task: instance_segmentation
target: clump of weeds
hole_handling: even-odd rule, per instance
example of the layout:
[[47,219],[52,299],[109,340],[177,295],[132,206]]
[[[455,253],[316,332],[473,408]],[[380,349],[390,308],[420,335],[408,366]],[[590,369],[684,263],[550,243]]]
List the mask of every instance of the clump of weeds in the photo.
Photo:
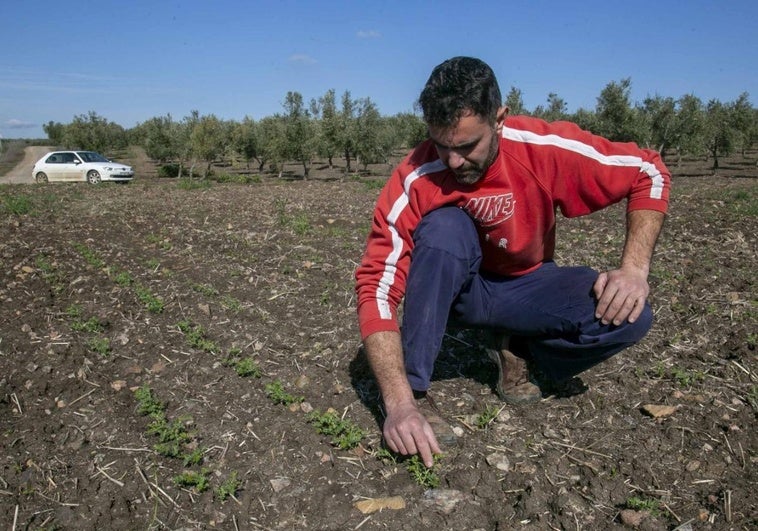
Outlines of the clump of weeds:
[[285,391],[283,384],[278,380],[265,385],[265,391],[268,397],[276,404],[282,404],[288,406],[292,404],[299,403],[304,401],[304,397],[293,395]]
[[308,416],[308,420],[316,427],[316,431],[320,434],[326,435],[331,437],[331,443],[335,446],[343,450],[352,449],[359,445],[361,441],[365,436],[365,432],[357,426],[348,420],[341,419],[334,410],[323,413],[318,411],[314,411]]

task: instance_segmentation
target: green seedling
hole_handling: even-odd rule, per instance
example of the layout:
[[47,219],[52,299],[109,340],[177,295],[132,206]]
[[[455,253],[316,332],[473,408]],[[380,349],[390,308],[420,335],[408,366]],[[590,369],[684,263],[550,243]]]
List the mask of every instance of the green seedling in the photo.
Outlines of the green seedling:
[[201,472],[190,471],[186,471],[179,475],[174,477],[174,482],[175,486],[193,488],[198,493],[203,492],[208,489],[209,483],[208,476],[210,472],[206,469],[202,469]]
[[476,426],[480,429],[485,429],[497,416],[501,409],[492,405],[488,405],[482,413],[477,416],[476,422]]
[[440,455],[434,455],[434,465],[428,469],[418,455],[419,454],[415,454],[406,461],[406,467],[413,480],[422,487],[431,488],[437,488],[440,484],[440,479],[438,473],[438,464],[441,457]]
[[153,417],[151,418],[163,417],[165,408],[163,404],[155,398],[151,389],[146,384],[134,391],[138,404],[137,412],[142,415]]
[[253,358],[249,358],[240,359],[235,362],[234,367],[236,373],[241,377],[249,377],[260,378],[262,374],[260,369]]
[[102,356],[106,356],[110,354],[111,350],[110,342],[108,338],[91,338],[87,344],[90,350],[101,355]]
[[220,293],[213,286],[206,284],[194,284],[191,286],[193,290],[206,296],[213,297],[217,296]]
[[241,482],[238,478],[237,472],[235,470],[220,486],[216,488],[215,493],[216,496],[219,500],[224,501],[229,497],[234,498],[241,485]]
[[336,413],[330,411],[323,413],[315,411],[309,415],[308,420],[315,426],[318,433],[331,437],[331,443],[341,449],[346,450],[354,448],[358,445],[365,436],[365,432],[357,426],[347,420],[340,419]]
[[80,253],[87,263],[96,268],[99,269],[103,268],[105,266],[105,262],[98,256],[96,252],[92,250],[84,244],[74,243],[74,248]]
[[203,460],[204,454],[204,450],[201,448],[196,448],[188,453],[183,454],[182,459],[185,467],[200,464]]
[[633,496],[626,500],[625,505],[626,508],[638,511],[644,511],[649,513],[654,516],[660,515],[660,510],[661,502],[658,500],[648,498],[644,498]]
[[228,310],[236,314],[242,311],[242,305],[240,301],[234,297],[225,294],[221,301],[222,306]]
[[177,326],[186,336],[188,344],[193,347],[206,352],[218,352],[220,349],[216,343],[206,338],[206,332],[200,325],[194,326],[188,321],[185,320],[178,323]]
[[19,216],[30,213],[33,205],[29,197],[22,195],[17,196],[4,196],[3,201],[4,199],[5,208],[11,213],[17,216]]
[[122,271],[115,275],[114,280],[118,285],[123,287],[127,287],[133,284],[134,280],[130,273],[125,271]]
[[74,320],[71,324],[71,329],[75,331],[80,331],[92,333],[101,333],[104,329],[104,327],[96,317],[92,317],[85,321],[81,321],[80,319]]
[[148,289],[143,286],[139,285],[135,287],[139,299],[151,313],[162,313],[164,306],[163,300],[151,293],[149,289]]
[[280,380],[276,380],[273,382],[265,385],[265,391],[268,397],[276,404],[290,405],[296,403],[304,402],[304,397],[300,396],[296,396],[286,392]]

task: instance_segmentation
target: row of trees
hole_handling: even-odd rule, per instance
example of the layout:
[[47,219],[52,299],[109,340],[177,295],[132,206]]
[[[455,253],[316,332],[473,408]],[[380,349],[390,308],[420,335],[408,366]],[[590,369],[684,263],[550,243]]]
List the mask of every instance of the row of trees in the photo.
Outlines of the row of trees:
[[[296,162],[302,166],[304,178],[308,177],[311,164],[316,157],[327,161],[331,168],[337,158],[344,162],[346,172],[353,172],[353,164],[363,165],[387,161],[394,150],[411,147],[426,138],[426,128],[420,117],[412,112],[383,117],[371,98],[354,99],[348,90],[338,100],[334,89],[307,104],[299,92],[288,92],[283,103],[283,112],[257,120],[247,117],[240,121],[222,120],[213,115],[201,115],[196,110],[178,122],[169,115],[152,118],[128,130],[92,112],[75,117],[70,124],[50,122],[43,127],[48,137],[56,145],[107,152],[118,150],[130,144],[143,146],[148,156],[159,161],[178,163],[180,175],[186,169],[191,176],[199,165],[206,176],[212,163],[222,158],[257,164],[259,172],[268,166],[280,173],[284,162]],[[720,158],[739,149],[744,153],[758,140],[758,113],[744,92],[734,101],[725,103],[715,100],[704,103],[693,94],[677,98],[654,96],[634,104],[630,100],[631,79],[609,83],[599,94],[595,110],[580,109],[574,113],[568,113],[566,102],[555,93],[548,94],[546,105],[538,105],[532,112],[525,108],[521,91],[513,86],[504,101],[513,114],[530,114],[549,121],[570,120],[584,128],[613,140],[629,141],[667,153],[687,154],[710,157],[716,169]]]

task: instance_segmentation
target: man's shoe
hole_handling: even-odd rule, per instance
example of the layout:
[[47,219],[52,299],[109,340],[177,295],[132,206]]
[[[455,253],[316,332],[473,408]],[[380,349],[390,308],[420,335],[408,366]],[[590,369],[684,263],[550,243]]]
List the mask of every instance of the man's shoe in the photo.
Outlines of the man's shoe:
[[428,392],[414,392],[416,399],[416,404],[418,409],[424,416],[431,427],[440,446],[452,446],[458,443],[457,437],[449,423],[443,419],[439,410]]
[[513,353],[509,348],[510,337],[503,334],[494,336],[493,346],[487,349],[487,353],[496,365],[498,370],[498,378],[495,389],[499,397],[504,401],[511,404],[521,404],[535,402],[541,399],[542,395],[540,388],[535,384],[531,382],[527,362]]

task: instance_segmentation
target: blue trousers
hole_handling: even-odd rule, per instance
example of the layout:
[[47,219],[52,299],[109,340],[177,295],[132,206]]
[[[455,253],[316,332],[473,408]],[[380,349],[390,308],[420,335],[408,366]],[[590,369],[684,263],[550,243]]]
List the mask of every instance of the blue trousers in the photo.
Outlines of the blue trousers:
[[652,325],[652,312],[648,303],[639,318],[633,323],[626,322],[618,326],[604,325],[594,317],[596,302],[592,289],[598,273],[588,267],[559,267],[553,262],[546,262],[534,272],[519,277],[507,277],[489,274],[479,270],[482,255],[477,233],[471,218],[458,207],[443,207],[428,214],[422,219],[414,234],[414,248],[406,286],[402,330],[402,338],[407,376],[413,391],[424,391],[429,388],[433,369],[449,321],[464,327],[496,329],[521,338],[526,345],[533,361],[545,375],[557,381],[565,380],[605,360],[642,339]]

